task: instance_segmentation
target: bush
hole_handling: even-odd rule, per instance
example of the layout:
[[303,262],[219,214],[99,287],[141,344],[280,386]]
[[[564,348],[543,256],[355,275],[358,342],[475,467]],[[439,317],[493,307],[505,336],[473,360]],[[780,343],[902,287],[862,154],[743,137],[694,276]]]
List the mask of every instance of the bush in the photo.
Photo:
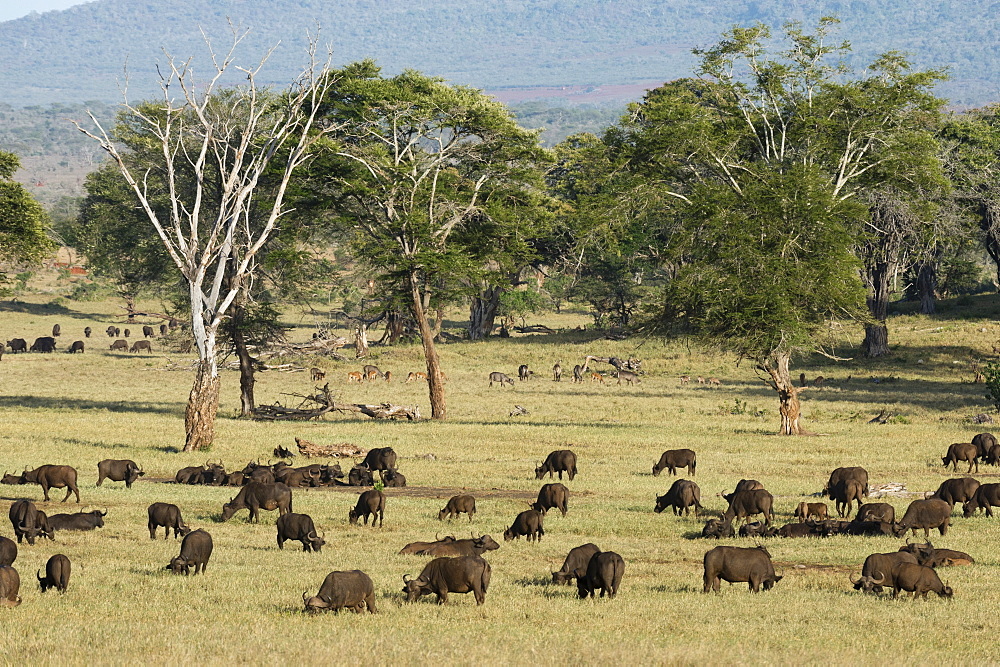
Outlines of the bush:
[[984,377],[987,391],[985,398],[990,401],[998,412],[1000,412],[1000,362],[996,361],[990,361],[981,372]]

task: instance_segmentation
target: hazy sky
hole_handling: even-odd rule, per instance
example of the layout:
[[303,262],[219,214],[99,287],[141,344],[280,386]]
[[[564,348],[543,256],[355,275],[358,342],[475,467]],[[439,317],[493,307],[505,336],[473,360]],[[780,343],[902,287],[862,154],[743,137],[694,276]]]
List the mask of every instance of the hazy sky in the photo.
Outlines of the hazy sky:
[[64,9],[75,5],[82,4],[88,0],[0,0],[0,21],[5,21],[14,19],[28,14],[33,11],[41,13],[46,11]]

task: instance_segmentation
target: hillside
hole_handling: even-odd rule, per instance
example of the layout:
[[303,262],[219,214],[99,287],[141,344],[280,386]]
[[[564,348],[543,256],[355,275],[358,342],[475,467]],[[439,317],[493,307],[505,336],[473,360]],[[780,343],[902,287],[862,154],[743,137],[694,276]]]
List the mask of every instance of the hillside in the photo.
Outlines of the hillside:
[[[977,105],[996,99],[1000,83],[997,50],[988,47],[998,42],[995,4],[987,3],[944,3],[927,0],[888,0],[877,4],[835,0],[759,0],[755,2],[678,0],[668,3],[598,0],[544,0],[477,2],[450,0],[341,0],[179,0],[166,4],[143,0],[99,0],[66,10],[32,15],[0,25],[0,100],[13,105],[90,100],[114,101],[126,58],[131,72],[130,92],[139,96],[150,95],[155,80],[154,61],[163,59],[161,47],[179,56],[205,53],[199,26],[220,43],[225,41],[228,17],[253,30],[244,45],[248,58],[279,42],[269,70],[274,82],[286,83],[304,62],[305,33],[320,24],[340,63],[373,56],[390,72],[410,67],[493,91],[545,88],[604,86],[649,85],[691,73],[691,47],[712,44],[729,25],[757,20],[776,26],[790,19],[812,23],[823,14],[838,14],[844,22],[840,36],[854,43],[858,64],[889,48],[911,52],[918,67],[951,67],[954,78],[941,89],[957,105]],[[552,97],[552,89],[538,94]]]

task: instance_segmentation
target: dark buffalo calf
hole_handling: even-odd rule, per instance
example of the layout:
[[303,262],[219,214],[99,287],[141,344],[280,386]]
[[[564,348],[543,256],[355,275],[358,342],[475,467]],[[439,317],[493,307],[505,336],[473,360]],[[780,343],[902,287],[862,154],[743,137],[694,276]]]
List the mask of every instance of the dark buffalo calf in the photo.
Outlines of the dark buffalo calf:
[[379,523],[379,527],[382,527],[384,516],[384,512],[386,501],[385,495],[380,491],[373,489],[364,492],[360,494],[357,502],[355,508],[349,511],[349,523],[356,526],[360,517],[364,517],[364,522],[367,526],[370,515],[373,529],[375,526],[375,519],[378,518]]
[[470,524],[476,511],[475,497],[469,495],[456,495],[451,498],[443,509],[439,511],[438,520],[442,520],[446,517],[450,519],[453,517],[457,518],[459,514],[463,512],[467,513]]
[[414,602],[424,595],[435,593],[438,604],[446,604],[448,593],[473,593],[478,606],[484,603],[491,576],[491,566],[479,556],[460,556],[456,557],[436,558],[426,565],[420,575],[415,579],[407,575],[403,576],[405,594],[407,602]]
[[316,596],[307,597],[307,593],[303,591],[303,599],[306,612],[332,611],[337,612],[342,609],[349,609],[356,613],[361,613],[366,607],[369,613],[377,613],[375,602],[374,586],[370,576],[359,570],[351,571],[333,571],[327,575]]
[[652,468],[652,475],[659,476],[663,469],[667,469],[670,475],[677,475],[677,468],[687,468],[689,474],[695,475],[696,469],[696,453],[690,449],[680,449],[676,450],[668,450],[663,452],[659,460]]
[[543,513],[532,509],[519,513],[510,527],[504,533],[504,540],[509,541],[514,539],[518,539],[522,536],[526,536],[527,541],[540,541],[544,534],[543,523]]
[[189,575],[189,568],[194,568],[194,576],[200,573],[204,574],[213,550],[213,542],[210,534],[202,529],[198,529],[189,533],[183,539],[179,556],[172,559],[165,569],[169,570],[176,574]]
[[617,594],[624,571],[625,565],[623,558],[617,552],[596,552],[591,558],[587,566],[585,575],[577,577],[578,594],[581,599],[595,596],[596,589],[600,589],[600,597],[614,598]]
[[600,553],[600,549],[592,543],[587,543],[570,550],[560,570],[556,572],[552,572],[552,578],[553,584],[569,584],[573,580],[585,575],[590,561],[595,554]]
[[42,578],[40,569],[36,574],[42,593],[45,593],[49,588],[53,588],[61,593],[65,593],[68,587],[71,570],[71,564],[69,558],[61,554],[56,554],[49,558],[46,564],[46,574]]
[[164,539],[168,539],[171,530],[173,530],[175,539],[179,536],[185,536],[192,531],[183,521],[179,508],[175,505],[161,502],[157,502],[150,505],[147,510],[150,539],[155,539],[156,530],[161,526],[165,528]]

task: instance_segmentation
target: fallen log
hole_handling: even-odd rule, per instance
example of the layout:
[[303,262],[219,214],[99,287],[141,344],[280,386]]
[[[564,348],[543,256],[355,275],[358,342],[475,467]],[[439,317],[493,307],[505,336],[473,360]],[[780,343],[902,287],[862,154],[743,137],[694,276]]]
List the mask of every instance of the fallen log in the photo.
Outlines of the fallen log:
[[[317,419],[332,411],[360,413],[375,419],[406,419],[410,421],[418,421],[421,417],[418,406],[401,406],[384,403],[375,405],[363,404],[338,403],[334,400],[328,383],[314,395],[288,394],[303,399],[297,407],[287,407],[276,403],[272,405],[261,405],[254,409],[252,419],[257,420],[273,421],[282,420],[306,420]],[[313,404],[318,407],[306,407]]]
[[595,362],[609,364],[619,371],[624,370],[632,371],[637,373],[641,373],[641,361],[632,357],[627,360],[623,360],[617,357],[599,357],[587,355],[585,359],[585,363],[582,370],[586,373],[589,369],[589,365],[592,361]]
[[530,325],[519,327],[515,327],[516,331],[523,334],[532,333],[538,333],[553,334],[558,333],[557,331],[544,325],[538,324]]
[[331,445],[319,445],[303,439],[296,437],[295,441],[300,453],[307,458],[317,457],[326,458],[341,458],[357,456],[364,456],[368,451],[350,443],[339,443]]

